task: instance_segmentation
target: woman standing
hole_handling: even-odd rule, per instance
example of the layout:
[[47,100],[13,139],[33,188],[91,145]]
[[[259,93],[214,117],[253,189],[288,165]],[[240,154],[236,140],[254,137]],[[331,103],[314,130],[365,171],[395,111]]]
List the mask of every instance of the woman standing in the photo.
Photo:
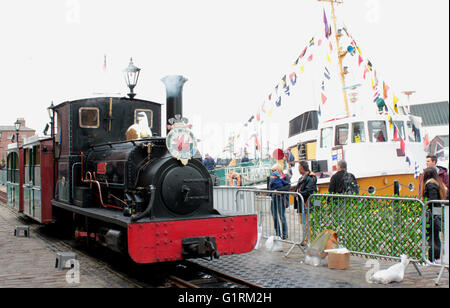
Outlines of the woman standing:
[[[433,208],[439,208],[442,206],[438,203],[429,203],[427,210],[427,227],[426,231],[429,238],[428,243],[429,247],[429,259],[432,263],[435,260],[440,258],[440,241],[439,234],[441,230],[441,217],[438,216],[434,217],[433,214]],[[433,200],[445,200],[447,193],[447,189],[437,173],[436,168],[432,167],[429,167],[424,170],[422,187],[424,187],[422,195],[422,199]]]

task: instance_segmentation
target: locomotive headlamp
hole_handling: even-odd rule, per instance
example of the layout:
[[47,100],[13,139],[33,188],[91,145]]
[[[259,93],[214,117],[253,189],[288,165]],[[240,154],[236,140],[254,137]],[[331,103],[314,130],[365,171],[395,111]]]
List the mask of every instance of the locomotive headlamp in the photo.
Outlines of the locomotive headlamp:
[[128,95],[132,100],[136,95],[133,91],[135,87],[137,84],[140,72],[141,69],[137,67],[133,64],[133,61],[131,57],[128,67],[125,69],[123,71],[125,75],[125,80],[127,84],[127,85],[130,89],[130,93],[128,93]]

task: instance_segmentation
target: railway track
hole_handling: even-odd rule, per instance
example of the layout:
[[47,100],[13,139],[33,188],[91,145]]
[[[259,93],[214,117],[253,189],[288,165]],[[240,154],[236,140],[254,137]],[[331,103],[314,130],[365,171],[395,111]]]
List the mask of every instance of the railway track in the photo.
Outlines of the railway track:
[[87,261],[81,268],[81,274],[89,274],[93,276],[101,278],[104,282],[111,282],[111,287],[159,288],[261,288],[261,287],[245,280],[214,270],[191,261],[174,262],[159,264],[150,264],[144,265],[133,263],[130,258],[111,251],[102,247],[87,247],[66,236],[61,235],[57,228],[50,226],[43,226],[35,223],[26,217],[11,210],[9,211],[22,223],[30,226],[31,234],[44,241],[48,249],[54,252],[68,251],[72,251],[76,253],[79,259]]
[[252,283],[219,271],[208,268],[190,261],[185,261],[177,266],[177,273],[170,275],[166,278],[166,287],[191,288],[263,288],[260,286]]

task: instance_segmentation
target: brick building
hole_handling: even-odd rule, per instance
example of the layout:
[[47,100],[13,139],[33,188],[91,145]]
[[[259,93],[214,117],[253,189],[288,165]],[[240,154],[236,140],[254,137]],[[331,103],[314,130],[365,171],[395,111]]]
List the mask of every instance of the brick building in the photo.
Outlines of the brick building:
[[[12,136],[14,136],[14,142],[16,142],[15,137],[16,133],[16,129],[14,125],[0,125],[0,165],[2,162],[6,162],[7,152],[8,145],[12,143],[11,140]],[[26,128],[25,118],[18,118],[18,121],[22,123],[19,132],[19,144],[23,144],[24,137],[29,137],[35,135],[35,130],[30,128]]]

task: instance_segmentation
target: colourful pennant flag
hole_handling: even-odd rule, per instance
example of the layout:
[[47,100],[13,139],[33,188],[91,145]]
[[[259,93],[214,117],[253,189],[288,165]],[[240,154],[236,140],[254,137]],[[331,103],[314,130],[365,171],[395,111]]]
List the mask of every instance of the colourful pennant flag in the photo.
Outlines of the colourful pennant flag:
[[303,58],[305,55],[308,47],[305,47],[305,48],[299,57],[299,58]]
[[399,100],[394,94],[393,99],[393,104],[395,113],[399,114],[398,113],[398,104],[397,104]]
[[310,46],[309,44],[310,48],[312,46],[314,46],[314,42],[315,38],[313,37],[310,41]]
[[313,54],[311,54],[308,58],[307,60],[310,62],[313,60]]
[[416,160],[415,163],[414,178],[416,179],[420,177],[420,167],[418,163],[417,162]]
[[318,46],[321,46],[322,41],[323,40],[319,39],[318,44]]
[[304,71],[304,66],[302,63],[302,66],[300,68],[300,72],[303,73]]
[[403,155],[405,155],[405,143],[403,139],[403,138],[400,137],[400,147]]
[[384,99],[387,99],[389,89],[390,89],[388,85],[383,81],[383,95]]
[[297,79],[297,74],[294,72],[292,72],[289,77],[292,85],[295,86]]
[[394,124],[394,130],[393,139],[394,141],[398,141],[399,139],[399,133],[398,129]]
[[326,16],[325,9],[323,9],[323,19],[325,27],[325,37],[328,39],[330,35],[329,32],[330,32],[329,30],[328,21]]
[[325,67],[324,77],[328,79],[329,81],[331,77],[329,70],[328,71],[327,67]]
[[327,97],[323,94],[325,93],[321,93],[321,96],[322,104],[325,104],[326,100],[327,102]]
[[392,130],[393,129],[393,125],[392,118],[389,114],[388,117],[389,129]]
[[366,79],[366,73],[368,73],[369,72],[367,66],[366,66],[364,70],[364,73],[363,78]]
[[359,59],[358,61],[359,67],[363,61],[364,61],[362,57],[359,55]]
[[285,89],[285,94],[289,96],[290,96],[290,91],[289,86],[287,86],[283,89]]
[[330,64],[331,63],[331,59],[328,52],[327,53],[327,60]]
[[411,162],[409,157],[407,155],[406,157],[406,161],[409,165],[410,166],[411,166]]
[[368,61],[367,59],[367,66],[370,72],[371,70],[372,72],[372,64],[369,59]]
[[429,134],[428,133],[424,136],[423,140],[426,147],[428,147],[430,144],[429,138]]
[[274,108],[273,107],[269,110],[268,114],[268,118],[271,118],[273,113]]
[[281,105],[281,101],[282,99],[280,95],[275,103],[277,107],[280,107]]
[[286,88],[286,75],[284,75],[282,79],[282,87],[285,88]]

